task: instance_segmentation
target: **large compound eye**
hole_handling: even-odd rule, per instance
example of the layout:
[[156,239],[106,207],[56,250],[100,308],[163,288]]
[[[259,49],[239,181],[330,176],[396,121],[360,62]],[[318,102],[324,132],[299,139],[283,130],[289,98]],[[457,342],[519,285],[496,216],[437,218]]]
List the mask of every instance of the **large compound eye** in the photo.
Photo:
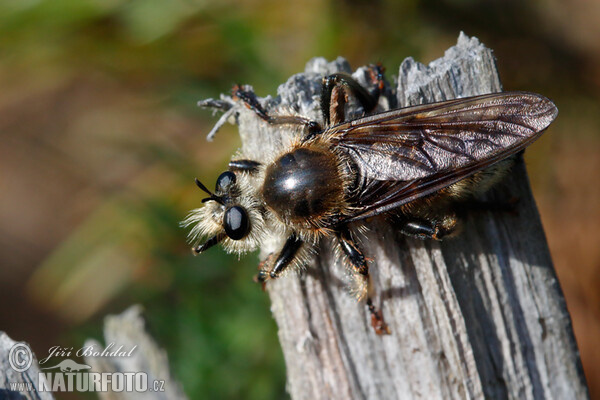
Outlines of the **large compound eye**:
[[249,220],[246,212],[243,207],[237,206],[232,206],[225,211],[223,224],[228,237],[234,240],[239,240],[246,236],[249,230]]
[[215,191],[219,193],[228,193],[233,185],[236,181],[236,175],[230,171],[223,172],[217,179]]

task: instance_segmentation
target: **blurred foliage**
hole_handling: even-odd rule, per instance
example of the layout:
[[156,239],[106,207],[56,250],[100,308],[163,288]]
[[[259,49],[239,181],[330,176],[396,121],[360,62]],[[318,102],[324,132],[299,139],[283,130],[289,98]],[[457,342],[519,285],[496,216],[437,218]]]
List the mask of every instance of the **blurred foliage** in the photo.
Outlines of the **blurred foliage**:
[[[545,220],[551,245],[562,234],[550,228],[580,230],[597,219],[597,208],[591,205],[596,192],[582,192],[585,199],[576,208],[581,211],[565,220],[552,211],[571,201],[563,193],[579,190],[570,186],[568,176],[561,180],[564,165],[595,167],[598,156],[598,107],[600,50],[581,27],[574,29],[561,16],[562,6],[596,38],[597,25],[588,23],[592,11],[547,0],[537,2],[453,0],[439,2],[406,0],[310,0],[303,2],[260,1],[124,0],[0,0],[0,156],[0,181],[1,245],[0,284],[8,302],[26,294],[28,300],[14,305],[32,318],[19,323],[13,314],[0,314],[0,323],[8,324],[16,338],[31,342],[39,355],[55,344],[79,346],[86,336],[100,337],[101,316],[135,303],[144,304],[151,331],[168,352],[173,370],[190,398],[273,399],[285,397],[285,369],[266,295],[250,280],[256,270],[256,255],[237,260],[216,249],[193,259],[185,244],[185,232],[178,225],[189,209],[199,206],[202,195],[193,184],[193,176],[212,183],[238,145],[235,128],[224,129],[211,144],[203,139],[216,119],[194,107],[197,100],[225,93],[234,82],[253,84],[259,95],[275,94],[277,86],[314,56],[346,57],[354,67],[379,60],[388,67],[388,78],[407,55],[428,63],[454,43],[461,29],[495,49],[505,88],[539,91],[555,99],[562,113],[553,129],[528,154],[534,184],[541,189],[541,208],[549,211]],[[597,288],[600,283],[600,257],[588,243],[578,269],[565,265],[562,280],[572,310],[594,321],[578,332],[583,358],[593,360],[593,343],[587,354],[583,347],[600,331]],[[577,162],[576,142],[590,149],[589,164]],[[587,376],[600,375],[599,364],[586,363]],[[559,273],[570,258],[554,253]],[[578,283],[576,275],[585,276],[586,284]],[[570,286],[582,297],[570,297]],[[596,237],[592,233],[579,243]]]

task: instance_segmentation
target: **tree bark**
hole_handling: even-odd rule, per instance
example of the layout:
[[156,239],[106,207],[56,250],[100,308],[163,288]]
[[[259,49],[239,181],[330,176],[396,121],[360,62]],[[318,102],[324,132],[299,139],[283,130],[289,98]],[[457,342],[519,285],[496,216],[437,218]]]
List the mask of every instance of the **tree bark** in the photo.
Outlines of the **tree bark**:
[[[495,212],[477,212],[467,217],[463,233],[459,237],[442,242],[417,240],[403,236],[381,218],[367,222],[368,231],[361,236],[365,255],[373,260],[370,265],[371,277],[376,294],[373,301],[382,311],[392,333],[386,336],[377,336],[370,325],[370,317],[364,304],[357,302],[347,291],[347,270],[333,254],[331,242],[324,240],[314,261],[305,271],[268,282],[267,286],[287,366],[288,390],[293,399],[444,399],[457,398],[580,399],[589,397],[567,309],[553,266],[537,210],[530,189],[524,165],[521,159],[507,178],[485,198],[492,199],[518,198],[517,215]],[[400,66],[397,86],[394,91],[399,107],[501,91],[501,87],[492,52],[477,40],[461,33],[457,45],[447,50],[445,56],[426,66],[408,58]],[[284,113],[290,110],[319,121],[319,103],[321,77],[339,71],[352,72],[343,58],[330,63],[321,58],[308,62],[305,72],[292,77],[278,89],[278,97],[260,100],[268,110]],[[288,127],[270,127],[251,111],[234,105],[226,117],[235,117],[242,140],[242,154],[258,160],[281,149],[281,143],[298,132]],[[262,247],[262,257],[277,250],[282,240],[275,237]],[[394,104],[394,99],[384,96],[379,103],[384,108]],[[353,73],[358,80],[365,82],[365,68]]]

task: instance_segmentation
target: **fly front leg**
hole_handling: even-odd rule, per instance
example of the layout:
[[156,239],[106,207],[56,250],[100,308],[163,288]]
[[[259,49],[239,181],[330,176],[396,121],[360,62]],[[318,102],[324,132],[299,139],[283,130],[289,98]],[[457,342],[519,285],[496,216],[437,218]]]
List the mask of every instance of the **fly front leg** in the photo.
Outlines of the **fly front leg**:
[[260,162],[246,159],[242,159],[240,160],[234,160],[230,161],[228,166],[230,171],[239,172],[246,172],[252,174],[257,172],[259,168],[262,164]]
[[366,296],[366,304],[371,316],[371,324],[378,335],[390,334],[389,328],[383,318],[381,311],[377,310],[373,303],[369,293],[369,273],[367,261],[357,242],[352,237],[348,229],[345,227],[336,232],[341,249],[354,270],[354,278],[356,279],[362,293],[358,293],[360,298]]
[[295,259],[304,242],[294,234],[293,234],[288,237],[282,249],[274,262],[272,267],[270,267],[271,263],[269,262],[264,265],[259,272],[256,279],[259,283],[263,283],[270,279],[277,279],[281,274]]

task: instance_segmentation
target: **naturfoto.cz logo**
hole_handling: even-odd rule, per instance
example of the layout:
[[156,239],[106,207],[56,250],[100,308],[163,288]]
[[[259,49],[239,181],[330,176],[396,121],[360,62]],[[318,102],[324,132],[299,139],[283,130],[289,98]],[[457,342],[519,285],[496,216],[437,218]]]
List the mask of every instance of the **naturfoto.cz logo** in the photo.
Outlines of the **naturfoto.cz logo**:
[[[41,369],[44,373],[39,371],[37,385],[33,382],[9,382],[9,390],[21,392],[30,392],[34,390],[41,392],[145,392],[164,392],[164,380],[151,379],[146,372],[93,372],[90,365],[78,363],[70,359],[66,359]],[[34,357],[30,347],[25,343],[16,343],[9,352],[9,364],[14,371],[21,373],[27,371],[32,365]],[[111,344],[101,351],[95,350],[92,346],[80,349],[75,353],[98,357],[130,357],[136,346],[125,352],[120,345],[118,348]],[[73,349],[67,349],[56,346],[49,350],[50,355],[39,362],[40,365],[48,361],[55,356],[71,355]],[[35,377],[31,376],[32,381]]]

